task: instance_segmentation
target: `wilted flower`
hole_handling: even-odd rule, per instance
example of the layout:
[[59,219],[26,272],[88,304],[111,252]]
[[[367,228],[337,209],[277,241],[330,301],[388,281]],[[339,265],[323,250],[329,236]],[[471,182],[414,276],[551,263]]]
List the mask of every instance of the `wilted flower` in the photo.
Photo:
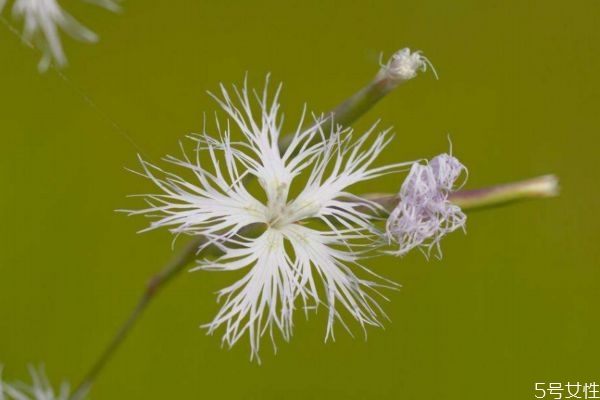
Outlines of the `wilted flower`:
[[[159,218],[147,228],[169,227],[173,233],[202,234],[222,249],[223,255],[214,260],[201,260],[197,269],[228,271],[246,269],[246,276],[218,293],[225,301],[214,320],[204,326],[211,333],[221,326],[225,327],[223,342],[230,346],[247,333],[250,340],[253,357],[258,355],[260,339],[267,332],[272,338],[277,329],[286,340],[291,337],[294,311],[300,301],[305,310],[324,304],[329,313],[326,337],[332,336],[334,320],[342,321],[341,308],[353,316],[364,329],[366,325],[380,325],[379,319],[383,312],[372,296],[384,283],[358,277],[357,272],[365,269],[358,263],[365,250],[375,245],[374,211],[380,206],[347,192],[351,185],[404,169],[409,162],[373,168],[372,163],[390,141],[389,131],[373,134],[375,128],[356,139],[350,130],[337,127],[326,133],[318,121],[309,129],[302,129],[303,116],[287,150],[278,148],[283,117],[279,115],[278,90],[270,104],[266,87],[262,95],[254,93],[255,105],[245,84],[241,91],[235,87],[234,100],[222,85],[220,97],[214,97],[243,135],[243,141],[234,141],[229,121],[224,124],[217,122],[218,139],[205,134],[190,136],[196,144],[196,155],[193,160],[184,154],[182,159],[168,157],[167,161],[193,174],[193,181],[163,170],[142,160],[143,174],[154,182],[163,193],[145,196],[150,207],[131,214],[146,214]],[[258,179],[262,194],[252,194],[247,182],[249,175]],[[261,226],[260,235],[240,235],[240,230],[250,225]]]
[[427,57],[422,55],[421,51],[417,51],[411,52],[410,48],[404,48],[394,53],[386,65],[380,62],[382,68],[381,68],[380,74],[384,75],[391,80],[395,82],[410,80],[417,76],[418,71],[426,71],[428,67],[429,67],[437,78],[437,72]]
[[456,181],[466,170],[459,160],[448,154],[442,154],[433,158],[428,164],[414,163],[400,190],[398,206],[390,213],[386,227],[387,235],[390,242],[396,242],[399,246],[398,250],[391,253],[398,255],[403,255],[414,248],[419,246],[423,248],[425,254],[429,255],[432,249],[436,249],[441,258],[440,242],[443,236],[459,228],[464,228],[466,216],[459,207],[449,201],[449,194],[456,189]]
[[[98,36],[79,22],[62,8],[56,0],[15,0],[12,9],[13,16],[18,19],[23,19],[23,39],[28,42],[32,42],[38,45],[43,54],[38,66],[41,72],[46,71],[53,62],[59,67],[66,65],[67,60],[61,43],[59,29],[63,31],[72,37],[80,41],[92,43],[98,41]],[[89,3],[97,5],[112,11],[116,11],[120,9],[118,0],[85,0]],[[1,12],[6,0],[0,0],[0,12]]]
[[63,383],[58,391],[55,391],[50,384],[43,367],[36,369],[30,365],[29,370],[32,380],[31,384],[26,384],[22,382],[11,383],[7,383],[0,377],[0,400],[69,400],[70,394],[69,384]]

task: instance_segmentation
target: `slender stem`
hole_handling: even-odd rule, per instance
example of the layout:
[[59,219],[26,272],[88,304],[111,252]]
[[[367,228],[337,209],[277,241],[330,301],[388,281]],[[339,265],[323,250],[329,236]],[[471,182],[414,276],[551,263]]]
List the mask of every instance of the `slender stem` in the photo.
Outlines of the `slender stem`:
[[[539,198],[552,197],[558,195],[558,179],[553,175],[546,175],[535,178],[503,184],[478,189],[466,190],[461,190],[450,194],[449,199],[451,202],[461,207],[464,211],[470,211],[501,206],[518,201]],[[380,204],[389,213],[394,209],[400,200],[399,196],[394,194],[375,193],[362,196]]]
[[[395,80],[380,72],[375,77],[372,81],[332,110],[327,114],[324,120],[319,123],[320,129],[324,132],[330,132],[334,124],[346,127],[349,126],[367,112],[397,86],[404,81],[396,79]],[[293,135],[287,135],[280,140],[279,146],[281,150],[285,150],[290,144],[293,139]]]
[[[70,400],[82,400],[86,395],[95,379],[122,344],[144,311],[158,292],[180,272],[198,255],[198,249],[206,242],[202,236],[192,239],[178,254],[174,256],[160,272],[151,279],[132,312],[118,330],[116,334],[86,375],[73,394]],[[346,126],[353,122],[366,112],[388,93],[404,81],[400,79],[392,79],[380,70],[372,81],[348,99],[343,102],[330,112],[325,122],[320,125],[325,132],[330,130],[333,123],[340,124]],[[293,137],[291,134],[281,139],[280,148],[284,149],[288,147]],[[213,246],[204,247],[203,253],[214,253],[219,251]],[[252,227],[248,230],[257,230]]]
[[205,242],[204,237],[196,237],[191,240],[166,264],[164,268],[149,281],[137,304],[123,324],[122,324],[109,344],[91,368],[73,394],[70,400],[80,400],[84,398],[94,380],[114,354],[126,338],[137,321],[154,297],[162,288],[188,264],[196,257],[198,250]]
[[545,175],[536,178],[498,185],[487,188],[461,191],[454,193],[450,196],[450,200],[464,209],[474,210],[500,206],[523,200],[557,196],[559,190],[557,177],[553,175]]

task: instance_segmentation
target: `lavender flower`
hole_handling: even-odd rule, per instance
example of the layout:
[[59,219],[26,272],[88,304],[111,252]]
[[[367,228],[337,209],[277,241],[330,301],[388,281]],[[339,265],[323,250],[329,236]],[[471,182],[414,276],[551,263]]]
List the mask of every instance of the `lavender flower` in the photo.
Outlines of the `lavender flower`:
[[401,256],[419,246],[427,257],[433,249],[437,250],[437,255],[441,258],[441,251],[440,242],[443,236],[465,226],[466,216],[459,207],[448,200],[449,194],[457,188],[456,181],[461,175],[467,171],[458,159],[448,154],[442,154],[432,159],[429,163],[422,164],[418,162],[414,163],[399,193],[400,200],[396,208],[391,212],[386,225],[387,239],[400,245],[397,251],[390,252],[395,255]]

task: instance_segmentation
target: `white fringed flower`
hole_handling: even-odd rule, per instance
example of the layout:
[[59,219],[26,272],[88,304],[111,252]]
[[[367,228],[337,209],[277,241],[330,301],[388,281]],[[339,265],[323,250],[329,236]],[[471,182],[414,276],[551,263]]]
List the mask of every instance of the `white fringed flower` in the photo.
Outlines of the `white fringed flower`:
[[450,202],[448,198],[450,193],[457,188],[456,182],[460,175],[466,172],[466,168],[454,157],[448,154],[442,154],[432,159],[428,164],[414,163],[400,190],[399,197],[399,204],[391,213],[387,221],[386,230],[389,241],[397,243],[400,247],[391,254],[402,256],[414,248],[421,247],[426,257],[430,254],[432,249],[436,249],[440,258],[441,252],[440,242],[443,236],[459,228],[465,228],[466,216],[458,206]]
[[[66,66],[67,61],[61,41],[59,30],[63,31],[72,37],[83,42],[93,43],[98,41],[98,36],[79,22],[62,8],[57,0],[15,0],[12,9],[13,18],[23,19],[23,39],[28,42],[36,44],[42,52],[42,57],[38,65],[40,72],[46,71],[53,62],[58,67]],[[119,0],[85,0],[88,2],[102,7],[111,11],[120,11]],[[0,4],[0,10],[4,4]]]
[[31,384],[26,384],[22,382],[12,383],[5,383],[0,374],[0,400],[69,400],[70,394],[70,390],[69,386],[66,382],[61,385],[59,390],[55,391],[47,378],[43,367],[36,369],[30,365],[29,370],[32,380]]
[[[372,134],[375,127],[355,140],[351,131],[338,128],[326,133],[318,122],[311,128],[303,130],[301,120],[287,149],[283,151],[278,146],[283,119],[279,112],[279,88],[270,104],[266,87],[262,94],[249,93],[245,84],[241,90],[235,87],[233,99],[222,85],[220,97],[213,96],[231,119],[224,124],[217,122],[218,138],[210,137],[205,133],[189,137],[196,143],[196,156],[192,159],[184,154],[182,159],[167,156],[167,161],[193,176],[191,180],[163,170],[142,160],[143,174],[154,182],[163,193],[145,196],[150,206],[133,214],[146,214],[157,218],[148,229],[167,227],[174,233],[202,234],[225,253],[214,260],[202,260],[196,269],[223,271],[245,270],[246,274],[238,281],[218,292],[224,303],[213,321],[203,326],[211,333],[224,326],[223,343],[231,346],[247,333],[251,346],[251,358],[258,356],[261,336],[267,334],[274,340],[275,330],[287,341],[292,333],[294,311],[299,306],[305,310],[324,305],[329,314],[325,338],[332,336],[334,320],[342,321],[342,314],[351,314],[363,329],[368,325],[379,326],[382,311],[373,296],[383,284],[356,276],[356,271],[366,271],[358,262],[366,249],[374,246],[373,210],[379,206],[346,191],[352,185],[407,168],[408,163],[374,167],[372,163],[390,140],[388,131]],[[257,178],[262,194],[252,194],[246,178],[251,176]],[[235,235],[243,228],[250,225],[261,227],[259,235]],[[231,122],[243,136],[242,141],[233,141]]]

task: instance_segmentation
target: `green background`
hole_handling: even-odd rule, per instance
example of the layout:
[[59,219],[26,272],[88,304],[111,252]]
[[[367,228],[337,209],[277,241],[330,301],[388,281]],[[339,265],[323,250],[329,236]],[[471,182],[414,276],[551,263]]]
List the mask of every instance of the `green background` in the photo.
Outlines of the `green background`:
[[[127,1],[121,16],[76,1],[64,2],[65,8],[102,37],[94,46],[63,40],[70,63],[64,78],[52,71],[40,76],[36,69],[38,54],[26,47],[7,28],[0,26],[0,131],[2,153],[0,157],[0,359],[8,379],[27,379],[26,364],[44,362],[52,381],[79,379],[133,306],[146,281],[172,255],[170,235],[164,231],[136,234],[148,221],[115,213],[114,209],[142,207],[142,202],[125,196],[154,190],[150,183],[124,170],[137,167],[136,150],[125,134],[153,161],[175,151],[184,134],[202,130],[204,112],[211,115],[217,108],[204,91],[217,89],[218,83],[240,83],[247,71],[254,86],[261,85],[267,71],[284,84],[282,107],[292,125],[305,101],[314,111],[327,111],[374,76],[380,51],[387,55],[404,46],[423,50],[437,68],[440,80],[427,73],[399,88],[355,125],[359,131],[379,119],[398,134],[381,162],[429,157],[448,150],[447,133],[451,134],[455,153],[470,169],[469,188],[555,172],[561,178],[561,197],[470,214],[466,234],[454,233],[443,242],[444,259],[427,261],[417,252],[401,259],[382,257],[367,262],[373,270],[403,284],[402,291],[389,293],[391,301],[384,306],[391,320],[384,329],[369,329],[367,339],[350,337],[339,327],[335,342],[324,343],[325,312],[306,320],[298,314],[292,342],[280,344],[275,356],[268,341],[263,342],[262,365],[249,362],[249,346],[245,340],[231,350],[221,349],[219,336],[207,336],[197,326],[210,320],[217,310],[214,292],[232,281],[226,273],[204,272],[184,273],[159,296],[93,389],[92,399],[535,399],[534,382],[600,382],[599,345],[598,143],[600,5],[599,1],[344,1]],[[397,177],[385,177],[367,190],[397,190],[401,184]]]

